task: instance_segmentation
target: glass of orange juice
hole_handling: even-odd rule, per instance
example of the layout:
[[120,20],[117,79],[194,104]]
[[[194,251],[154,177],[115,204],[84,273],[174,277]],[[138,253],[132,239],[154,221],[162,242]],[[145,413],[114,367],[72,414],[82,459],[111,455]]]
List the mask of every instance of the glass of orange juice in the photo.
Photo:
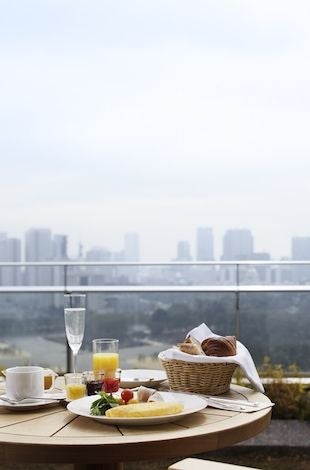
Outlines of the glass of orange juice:
[[115,339],[105,338],[100,338],[92,340],[93,350],[93,370],[96,376],[100,371],[104,372],[105,377],[115,377],[115,372],[119,367],[119,355],[118,351],[119,347],[119,340]]
[[65,373],[64,376],[66,393],[66,397],[68,401],[70,401],[81,398],[85,396],[86,396],[86,385],[84,379],[83,374],[79,373]]

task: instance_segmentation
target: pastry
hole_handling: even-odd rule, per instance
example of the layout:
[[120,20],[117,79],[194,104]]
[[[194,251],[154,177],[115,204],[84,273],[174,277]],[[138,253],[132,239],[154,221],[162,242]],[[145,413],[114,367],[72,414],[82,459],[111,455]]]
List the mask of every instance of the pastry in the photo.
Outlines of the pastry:
[[231,356],[236,355],[236,336],[219,336],[217,337],[211,337],[204,340],[201,344],[201,346],[205,354],[209,356],[216,356],[220,357]]
[[180,351],[193,355],[197,355],[201,354],[200,351],[195,344],[191,343],[183,342],[185,343],[181,343],[177,346],[179,347]]
[[192,355],[203,355],[205,354],[201,347],[200,343],[194,338],[190,336],[188,336],[184,341],[184,342],[179,344],[178,346],[181,351]]

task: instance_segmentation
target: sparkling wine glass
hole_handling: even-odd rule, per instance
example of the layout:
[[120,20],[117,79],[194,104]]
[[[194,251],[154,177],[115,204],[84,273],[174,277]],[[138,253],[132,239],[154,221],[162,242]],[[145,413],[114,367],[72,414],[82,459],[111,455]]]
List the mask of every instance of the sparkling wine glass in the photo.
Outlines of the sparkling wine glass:
[[73,355],[73,372],[76,373],[76,369],[77,355],[82,343],[84,335],[85,323],[86,301],[86,294],[64,294],[64,311],[65,327],[68,343],[72,351]]

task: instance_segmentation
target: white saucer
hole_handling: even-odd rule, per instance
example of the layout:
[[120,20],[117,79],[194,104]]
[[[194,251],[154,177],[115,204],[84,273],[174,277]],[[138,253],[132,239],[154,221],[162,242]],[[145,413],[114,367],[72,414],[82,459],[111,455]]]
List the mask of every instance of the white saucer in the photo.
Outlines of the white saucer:
[[[1,400],[1,394],[0,397],[0,406],[13,411],[26,411],[40,408],[46,406],[57,405],[59,402],[55,398],[61,400],[65,398],[65,393],[59,393],[55,394],[49,393],[44,393],[42,400],[36,399],[35,400],[29,399],[21,403],[16,404],[12,404],[5,401]],[[7,397],[4,394],[3,397]]]
[[167,379],[166,373],[162,370],[142,369],[130,369],[126,370],[122,370],[121,377],[120,386],[123,388],[131,388],[139,386],[146,386],[155,387],[159,385]]

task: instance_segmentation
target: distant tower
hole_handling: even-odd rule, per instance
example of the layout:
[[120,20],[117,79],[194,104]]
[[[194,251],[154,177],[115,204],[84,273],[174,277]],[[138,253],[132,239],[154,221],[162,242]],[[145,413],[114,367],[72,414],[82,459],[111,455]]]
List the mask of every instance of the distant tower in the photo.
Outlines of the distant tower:
[[214,251],[213,232],[211,228],[203,227],[197,228],[196,241],[196,257],[197,261],[214,261]]
[[225,232],[223,240],[223,253],[221,259],[225,261],[244,260],[251,259],[254,251],[254,242],[252,234],[250,230],[246,229],[230,229]]
[[50,229],[31,229],[26,232],[26,240],[25,251],[26,249],[25,257],[26,261],[50,261],[52,258],[52,238]]
[[188,241],[186,241],[182,240],[184,241],[179,241],[177,245],[177,256],[176,261],[191,261],[192,259],[190,252],[190,245]]
[[[291,249],[292,255],[292,260],[301,261],[310,261],[310,237],[292,237]],[[294,278],[295,282],[300,283],[305,283],[310,281],[310,266],[307,265],[303,266],[294,266],[293,270],[294,272]]]
[[68,259],[67,250],[67,236],[65,235],[59,234],[55,234],[53,238],[53,251],[52,256],[53,260],[58,261],[64,261]]
[[[26,232],[25,243],[25,260],[29,262],[34,261],[52,261],[53,249],[52,238],[50,229],[31,229]],[[28,285],[50,285],[52,280],[52,273],[51,268],[45,267],[27,267],[26,274],[26,278]]]
[[304,261],[310,260],[310,237],[293,237],[292,240],[291,251],[292,249],[292,260],[306,260]]
[[[67,248],[67,236],[62,234],[54,234],[52,241],[52,257],[53,261],[68,261]],[[64,274],[64,270],[63,266],[56,266],[51,268],[53,275],[53,285],[60,285],[65,283]],[[55,293],[54,298],[54,302],[55,306],[60,306],[63,300],[61,295]]]
[[127,233],[125,234],[124,247],[124,255],[125,261],[139,261],[140,259],[140,248],[139,235],[136,233]]
[[[21,262],[21,240],[16,238],[8,238],[5,233],[0,233],[0,261],[7,262]],[[12,286],[21,284],[21,271],[20,267],[13,267],[9,266],[0,268],[0,285],[8,285]]]
[[102,261],[103,262],[107,261],[111,261],[112,255],[110,251],[106,248],[105,247],[95,246],[86,252],[86,256],[85,257],[86,261],[93,261],[98,262]]

